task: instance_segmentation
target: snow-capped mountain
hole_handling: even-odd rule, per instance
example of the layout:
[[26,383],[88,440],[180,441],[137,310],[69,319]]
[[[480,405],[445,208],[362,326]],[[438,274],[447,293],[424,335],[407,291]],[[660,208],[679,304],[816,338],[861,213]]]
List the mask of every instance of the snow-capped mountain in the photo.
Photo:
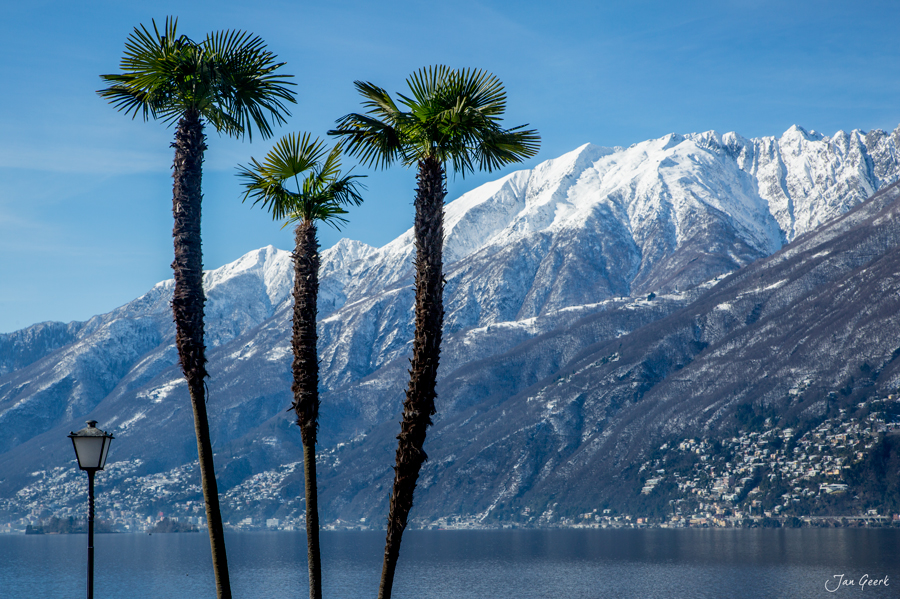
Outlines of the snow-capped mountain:
[[[451,333],[468,328],[516,322],[613,298],[689,288],[769,255],[794,238],[843,213],[899,177],[900,130],[889,136],[880,132],[840,134],[831,139],[793,127],[779,139],[746,140],[735,134],[670,135],[622,150],[587,145],[528,171],[519,171],[477,189],[448,204],[446,211],[446,330]],[[411,231],[358,262],[343,290],[349,304],[323,320],[325,381],[329,388],[362,377],[406,352],[411,335]]]
[[[459,433],[467,415],[510,400],[531,402],[527,389],[555,376],[595,345],[632,338],[706,296],[719,277],[759,261],[859,204],[900,177],[900,130],[842,133],[828,137],[793,126],[779,138],[746,139],[734,133],[674,134],[619,149],[587,145],[529,170],[515,172],[457,198],[446,206],[445,233],[446,318],[435,445]],[[0,337],[0,424],[10,433],[0,440],[0,496],[11,497],[29,481],[26,474],[71,462],[71,448],[60,440],[89,416],[116,435],[116,460],[141,459],[144,474],[180,467],[196,458],[187,394],[177,364],[169,304],[173,282],[164,281],[133,302],[83,323],[45,323]],[[366,480],[355,478],[359,465],[338,467],[323,473],[324,494],[335,502],[332,512],[374,509],[378,472],[388,475],[391,455],[380,446],[389,443],[402,400],[412,333],[412,235],[410,231],[380,249],[346,239],[322,253],[319,336],[323,398],[321,441],[326,448],[339,446],[384,457],[380,470],[367,460]],[[206,274],[211,429],[226,488],[258,472],[297,459],[299,438],[284,411],[290,404],[290,253],[267,246]],[[551,407],[534,417],[548,426],[557,420]],[[433,463],[453,468],[449,456],[435,454]],[[551,463],[531,454],[537,469]],[[351,479],[355,495],[341,496]],[[483,493],[496,499],[487,478]],[[569,408],[574,418],[588,406]]]

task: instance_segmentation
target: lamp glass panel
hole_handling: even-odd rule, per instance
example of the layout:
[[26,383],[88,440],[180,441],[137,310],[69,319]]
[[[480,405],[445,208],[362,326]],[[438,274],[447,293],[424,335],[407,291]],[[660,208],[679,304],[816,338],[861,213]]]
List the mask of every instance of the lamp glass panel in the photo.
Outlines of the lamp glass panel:
[[100,469],[104,468],[106,463],[108,454],[111,444],[112,437],[106,436],[104,439],[104,444],[102,452],[101,460],[99,465]]
[[105,438],[101,436],[76,436],[72,437],[80,468],[84,469],[89,468],[99,468],[102,466],[101,461],[104,452]]

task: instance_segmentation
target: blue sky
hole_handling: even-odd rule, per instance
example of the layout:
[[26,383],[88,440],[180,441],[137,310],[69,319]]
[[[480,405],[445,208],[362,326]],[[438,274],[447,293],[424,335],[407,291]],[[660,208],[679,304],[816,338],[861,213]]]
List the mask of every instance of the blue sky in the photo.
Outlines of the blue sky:
[[[421,67],[438,63],[489,70],[504,82],[508,93],[507,125],[529,124],[542,134],[541,153],[526,168],[587,143],[625,146],[672,132],[735,131],[747,137],[781,134],[794,123],[830,135],[839,130],[895,129],[900,122],[900,45],[896,40],[900,3],[872,0],[860,3],[802,0],[570,2],[520,1],[516,3],[461,0],[445,3],[332,1],[256,2],[154,2],[150,13],[146,3],[94,1],[69,3],[36,1],[5,4],[0,41],[0,333],[48,320],[83,320],[132,300],[171,274],[171,127],[126,117],[97,97],[101,73],[116,73],[126,38],[136,25],[177,15],[181,32],[198,39],[213,29],[245,29],[262,37],[295,77],[298,99],[287,125],[276,132],[309,131],[321,137],[341,115],[360,109],[353,80],[371,81],[393,93],[404,90],[406,76]],[[204,263],[213,269],[267,243],[290,250],[291,233],[242,201],[235,166],[266,154],[275,140],[235,141],[210,131],[204,171]],[[323,249],[345,236],[380,247],[411,226],[414,173],[397,167],[388,171],[354,170],[367,175],[366,205],[353,211],[343,233],[320,229]],[[449,179],[449,199],[515,168],[504,172]]]

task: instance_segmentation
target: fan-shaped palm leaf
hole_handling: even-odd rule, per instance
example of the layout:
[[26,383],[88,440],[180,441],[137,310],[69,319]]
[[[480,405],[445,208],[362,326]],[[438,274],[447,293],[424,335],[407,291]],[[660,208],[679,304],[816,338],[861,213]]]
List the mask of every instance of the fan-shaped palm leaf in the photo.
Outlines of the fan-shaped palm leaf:
[[343,207],[350,204],[358,205],[363,201],[359,191],[361,184],[357,181],[361,176],[340,173],[340,146],[326,153],[325,143],[318,139],[313,139],[309,133],[285,135],[261,162],[251,158],[251,165],[239,167],[238,175],[244,180],[245,191],[244,200],[253,198],[253,205],[259,204],[271,213],[274,220],[286,220],[285,226],[303,221],[320,221],[339,228],[339,223],[346,222],[342,215],[347,213]]
[[136,27],[126,42],[126,51],[120,63],[122,74],[101,75],[111,86],[98,92],[118,109],[135,118],[139,112],[145,119],[154,118],[170,124],[176,122],[187,110],[196,110],[221,133],[252,138],[254,126],[264,138],[272,135],[270,117],[276,123],[285,123],[284,115],[289,115],[286,104],[295,101],[287,75],[274,74],[284,63],[278,62],[259,37],[243,31],[228,30],[209,34],[200,44],[177,32],[177,19],[167,18],[162,33],[153,20],[153,32],[143,25]]
[[364,114],[351,113],[338,120],[336,129],[328,132],[344,140],[347,153],[369,166],[383,169],[397,160],[409,167],[428,157],[435,158],[463,176],[477,169],[491,171],[536,155],[541,138],[535,130],[525,129],[526,125],[505,129],[499,125],[506,107],[506,94],[502,84],[494,75],[482,70],[455,70],[443,65],[422,68],[407,79],[410,95],[398,94],[401,110],[386,91],[371,83],[356,81],[355,86],[363,98]]

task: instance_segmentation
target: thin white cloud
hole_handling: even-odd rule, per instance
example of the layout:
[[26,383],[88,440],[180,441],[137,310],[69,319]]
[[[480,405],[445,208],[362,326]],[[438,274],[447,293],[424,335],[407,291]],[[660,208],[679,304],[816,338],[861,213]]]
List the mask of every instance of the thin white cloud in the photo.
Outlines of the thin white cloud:
[[101,175],[166,171],[170,168],[171,157],[168,153],[123,149],[119,147],[113,148],[80,147],[75,145],[58,145],[54,147],[19,147],[13,146],[0,147],[0,168],[21,169],[60,173],[97,174]]

